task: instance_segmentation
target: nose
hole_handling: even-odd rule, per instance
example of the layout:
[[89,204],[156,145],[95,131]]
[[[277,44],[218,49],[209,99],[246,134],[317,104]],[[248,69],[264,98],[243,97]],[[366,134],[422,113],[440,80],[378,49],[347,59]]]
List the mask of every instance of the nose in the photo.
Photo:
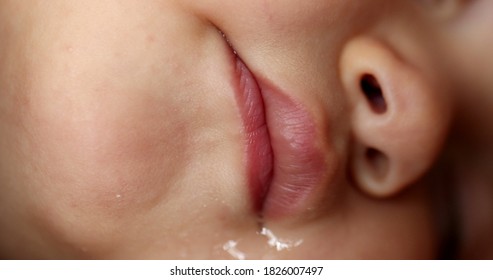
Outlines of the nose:
[[439,153],[448,130],[450,105],[444,99],[440,86],[429,77],[390,45],[377,38],[367,35],[351,39],[344,47],[340,61],[340,70],[343,87],[350,101],[351,113],[351,129],[354,139],[350,168],[353,179],[361,190],[370,195],[378,197],[386,197],[397,193],[424,174],[432,164]]

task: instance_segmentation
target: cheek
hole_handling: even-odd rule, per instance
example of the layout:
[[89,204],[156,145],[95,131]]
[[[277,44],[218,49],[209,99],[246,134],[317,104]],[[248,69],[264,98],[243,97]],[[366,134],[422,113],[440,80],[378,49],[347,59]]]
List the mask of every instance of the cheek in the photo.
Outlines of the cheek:
[[39,175],[41,183],[51,186],[46,191],[49,195],[66,201],[67,206],[100,209],[123,209],[130,205],[142,207],[150,207],[168,191],[180,167],[186,160],[185,145],[186,126],[180,124],[180,120],[172,121],[175,116],[165,107],[159,108],[159,102],[141,97],[130,99],[126,95],[111,94],[98,99],[97,103],[80,101],[71,113],[65,110],[70,105],[63,102],[36,109],[31,119],[29,135],[32,149],[29,160]]
[[28,160],[42,183],[50,186],[51,195],[60,198],[65,197],[71,206],[82,204],[89,204],[93,207],[103,209],[124,207],[129,204],[151,207],[154,201],[164,195],[168,190],[169,183],[173,181],[173,174],[177,174],[180,167],[180,161],[175,161],[178,155],[185,161],[186,155],[184,153],[186,127],[181,127],[179,122],[170,122],[173,118],[164,107],[160,111],[157,104],[143,98],[125,100],[126,95],[109,94],[99,99],[96,104],[80,102],[68,113],[66,109],[71,105],[62,101],[46,106],[39,106],[33,110],[26,133],[31,151]]
[[[181,175],[188,161],[188,143],[189,127],[169,102],[143,93],[127,93],[109,89],[108,91],[82,96],[71,91],[52,97],[42,93],[16,104],[15,123],[8,131],[9,139],[2,149],[8,150],[13,164],[10,168],[16,175],[10,174],[12,185],[1,188],[16,189],[16,197],[37,226],[48,236],[57,236],[61,239],[97,242],[95,236],[117,236],[113,233],[136,217],[149,211],[159,203],[166,200],[177,192],[173,188],[175,182]],[[8,160],[3,156],[2,161]]]

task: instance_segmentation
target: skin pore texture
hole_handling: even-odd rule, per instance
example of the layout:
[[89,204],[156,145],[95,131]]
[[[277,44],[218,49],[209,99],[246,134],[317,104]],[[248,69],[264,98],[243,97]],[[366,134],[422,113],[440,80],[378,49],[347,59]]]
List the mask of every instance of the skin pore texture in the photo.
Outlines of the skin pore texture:
[[[34,1],[0,0],[0,251],[1,258],[103,258],[246,259],[436,258],[439,244],[432,186],[419,181],[433,165],[443,146],[451,118],[452,105],[446,94],[439,44],[433,41],[446,26],[413,1],[347,1],[343,0],[287,1],[225,1],[217,0],[189,1]],[[373,110],[372,100],[361,86],[362,76],[376,79],[372,87],[386,102],[385,112]],[[253,103],[245,106],[247,93],[256,95]],[[245,67],[242,75],[236,68],[239,58]],[[243,113],[250,105],[259,114]],[[250,79],[246,84],[240,85],[241,77]]]

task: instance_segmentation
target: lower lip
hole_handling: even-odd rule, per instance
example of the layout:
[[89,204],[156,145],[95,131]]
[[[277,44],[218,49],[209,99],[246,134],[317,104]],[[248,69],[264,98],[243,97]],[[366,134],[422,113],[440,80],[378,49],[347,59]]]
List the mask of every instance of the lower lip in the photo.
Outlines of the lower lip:
[[257,80],[238,56],[236,62],[236,72],[239,79],[239,94],[237,98],[240,105],[246,137],[248,175],[251,195],[253,199],[254,210],[267,218],[276,218],[297,213],[308,207],[305,202],[320,184],[325,170],[325,163],[323,155],[315,146],[316,132],[315,123],[306,109],[300,104],[296,102],[267,82],[259,84]]

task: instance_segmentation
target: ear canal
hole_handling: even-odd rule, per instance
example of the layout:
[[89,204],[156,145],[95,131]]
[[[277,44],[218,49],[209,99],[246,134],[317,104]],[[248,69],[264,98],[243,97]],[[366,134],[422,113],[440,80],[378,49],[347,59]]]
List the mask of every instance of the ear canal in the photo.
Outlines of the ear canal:
[[355,139],[350,168],[354,181],[363,192],[378,197],[386,197],[395,194],[404,189],[424,174],[434,162],[442,146],[447,133],[450,116],[450,105],[445,98],[438,85],[418,69],[395,54],[389,46],[375,39],[368,37],[360,37],[352,40],[344,47],[340,62],[340,67],[342,83],[352,107],[351,118],[352,131]]

